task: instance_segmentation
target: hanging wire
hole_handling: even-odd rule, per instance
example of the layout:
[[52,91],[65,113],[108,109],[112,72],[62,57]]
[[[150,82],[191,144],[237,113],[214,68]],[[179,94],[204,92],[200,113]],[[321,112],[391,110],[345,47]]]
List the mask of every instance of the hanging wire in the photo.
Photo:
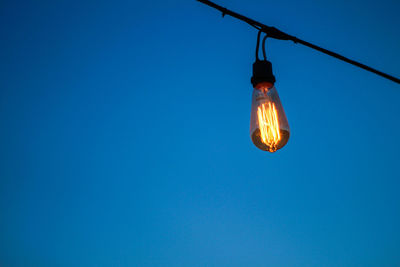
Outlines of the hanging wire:
[[259,61],[259,55],[258,57],[259,51],[259,47],[260,39],[262,31],[260,30],[258,33],[257,37],[256,52],[255,50],[256,61]]
[[263,39],[262,42],[262,48],[263,56],[265,61],[267,60],[266,53],[265,45],[266,41],[266,40],[268,37],[268,35],[266,34]]
[[338,59],[378,75],[394,82],[400,84],[400,79],[398,78],[368,66],[348,58],[341,55],[318,46],[298,38],[290,35],[281,31],[276,28],[265,25],[259,22],[232,11],[214,3],[208,0],[196,0],[222,12],[223,15],[228,15],[238,19],[247,23],[258,30],[263,32],[268,33],[269,37],[272,38],[282,40],[290,40],[294,42],[294,43],[298,43]]
[[[260,61],[259,56],[259,50],[261,34],[264,32],[260,30],[259,31],[257,35],[257,41],[255,54],[257,62],[258,61]],[[262,41],[262,51],[264,60],[266,61],[267,59],[265,46],[266,40],[268,37],[267,33],[263,38]]]

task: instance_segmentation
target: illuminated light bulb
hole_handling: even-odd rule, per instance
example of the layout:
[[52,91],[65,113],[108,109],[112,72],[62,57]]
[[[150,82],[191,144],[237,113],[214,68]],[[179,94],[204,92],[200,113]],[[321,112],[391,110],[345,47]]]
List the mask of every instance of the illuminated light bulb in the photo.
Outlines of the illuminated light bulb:
[[289,139],[290,133],[289,125],[277,91],[274,86],[275,78],[272,73],[272,66],[270,62],[265,60],[262,61],[258,60],[253,64],[253,76],[251,80],[254,88],[252,98],[252,102],[250,126],[250,134],[252,141],[259,149],[270,152],[274,152],[286,145]]

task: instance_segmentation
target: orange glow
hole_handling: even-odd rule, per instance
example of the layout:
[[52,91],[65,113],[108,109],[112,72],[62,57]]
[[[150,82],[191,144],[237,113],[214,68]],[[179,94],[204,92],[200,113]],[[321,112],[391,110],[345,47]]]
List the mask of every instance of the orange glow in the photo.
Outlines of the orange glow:
[[268,146],[271,153],[277,150],[277,145],[281,139],[279,124],[277,111],[274,103],[269,102],[259,106],[257,111],[260,133],[262,142]]

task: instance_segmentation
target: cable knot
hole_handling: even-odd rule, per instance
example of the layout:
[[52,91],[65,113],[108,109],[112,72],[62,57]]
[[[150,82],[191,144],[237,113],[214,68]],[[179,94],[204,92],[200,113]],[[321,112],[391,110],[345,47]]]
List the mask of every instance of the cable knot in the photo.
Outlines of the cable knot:
[[222,17],[224,18],[226,14],[230,13],[228,12],[230,11],[226,8],[221,7],[220,11],[222,12]]

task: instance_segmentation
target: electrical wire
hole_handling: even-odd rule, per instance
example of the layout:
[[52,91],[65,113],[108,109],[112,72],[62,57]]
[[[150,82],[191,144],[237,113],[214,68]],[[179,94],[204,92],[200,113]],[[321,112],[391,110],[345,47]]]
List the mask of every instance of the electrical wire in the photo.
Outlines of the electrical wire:
[[264,60],[266,61],[267,59],[265,46],[266,40],[268,37],[268,35],[266,34],[263,39],[262,42],[262,49]]
[[[259,50],[261,34],[264,32],[260,30],[259,29],[257,36],[256,50],[255,53],[256,61],[259,61]],[[262,51],[264,60],[267,60],[266,54],[265,43],[268,36],[269,35],[265,35],[262,40]]]
[[[298,43],[323,53],[358,67],[378,75],[394,82],[400,84],[400,79],[388,74],[375,69],[366,65],[343,56],[337,53],[328,50],[283,32],[274,27],[268,26],[249,18],[218,5],[208,0],[196,0],[222,12],[223,16],[228,15],[243,21],[247,23],[251,26],[262,32],[266,33],[268,37],[281,40],[290,40],[294,42],[294,43]],[[258,53],[256,57],[258,59]]]
[[258,31],[257,38],[256,50],[255,53],[256,61],[259,61],[259,55],[258,57],[259,53],[259,48],[260,38],[262,31],[260,31],[262,30]]

